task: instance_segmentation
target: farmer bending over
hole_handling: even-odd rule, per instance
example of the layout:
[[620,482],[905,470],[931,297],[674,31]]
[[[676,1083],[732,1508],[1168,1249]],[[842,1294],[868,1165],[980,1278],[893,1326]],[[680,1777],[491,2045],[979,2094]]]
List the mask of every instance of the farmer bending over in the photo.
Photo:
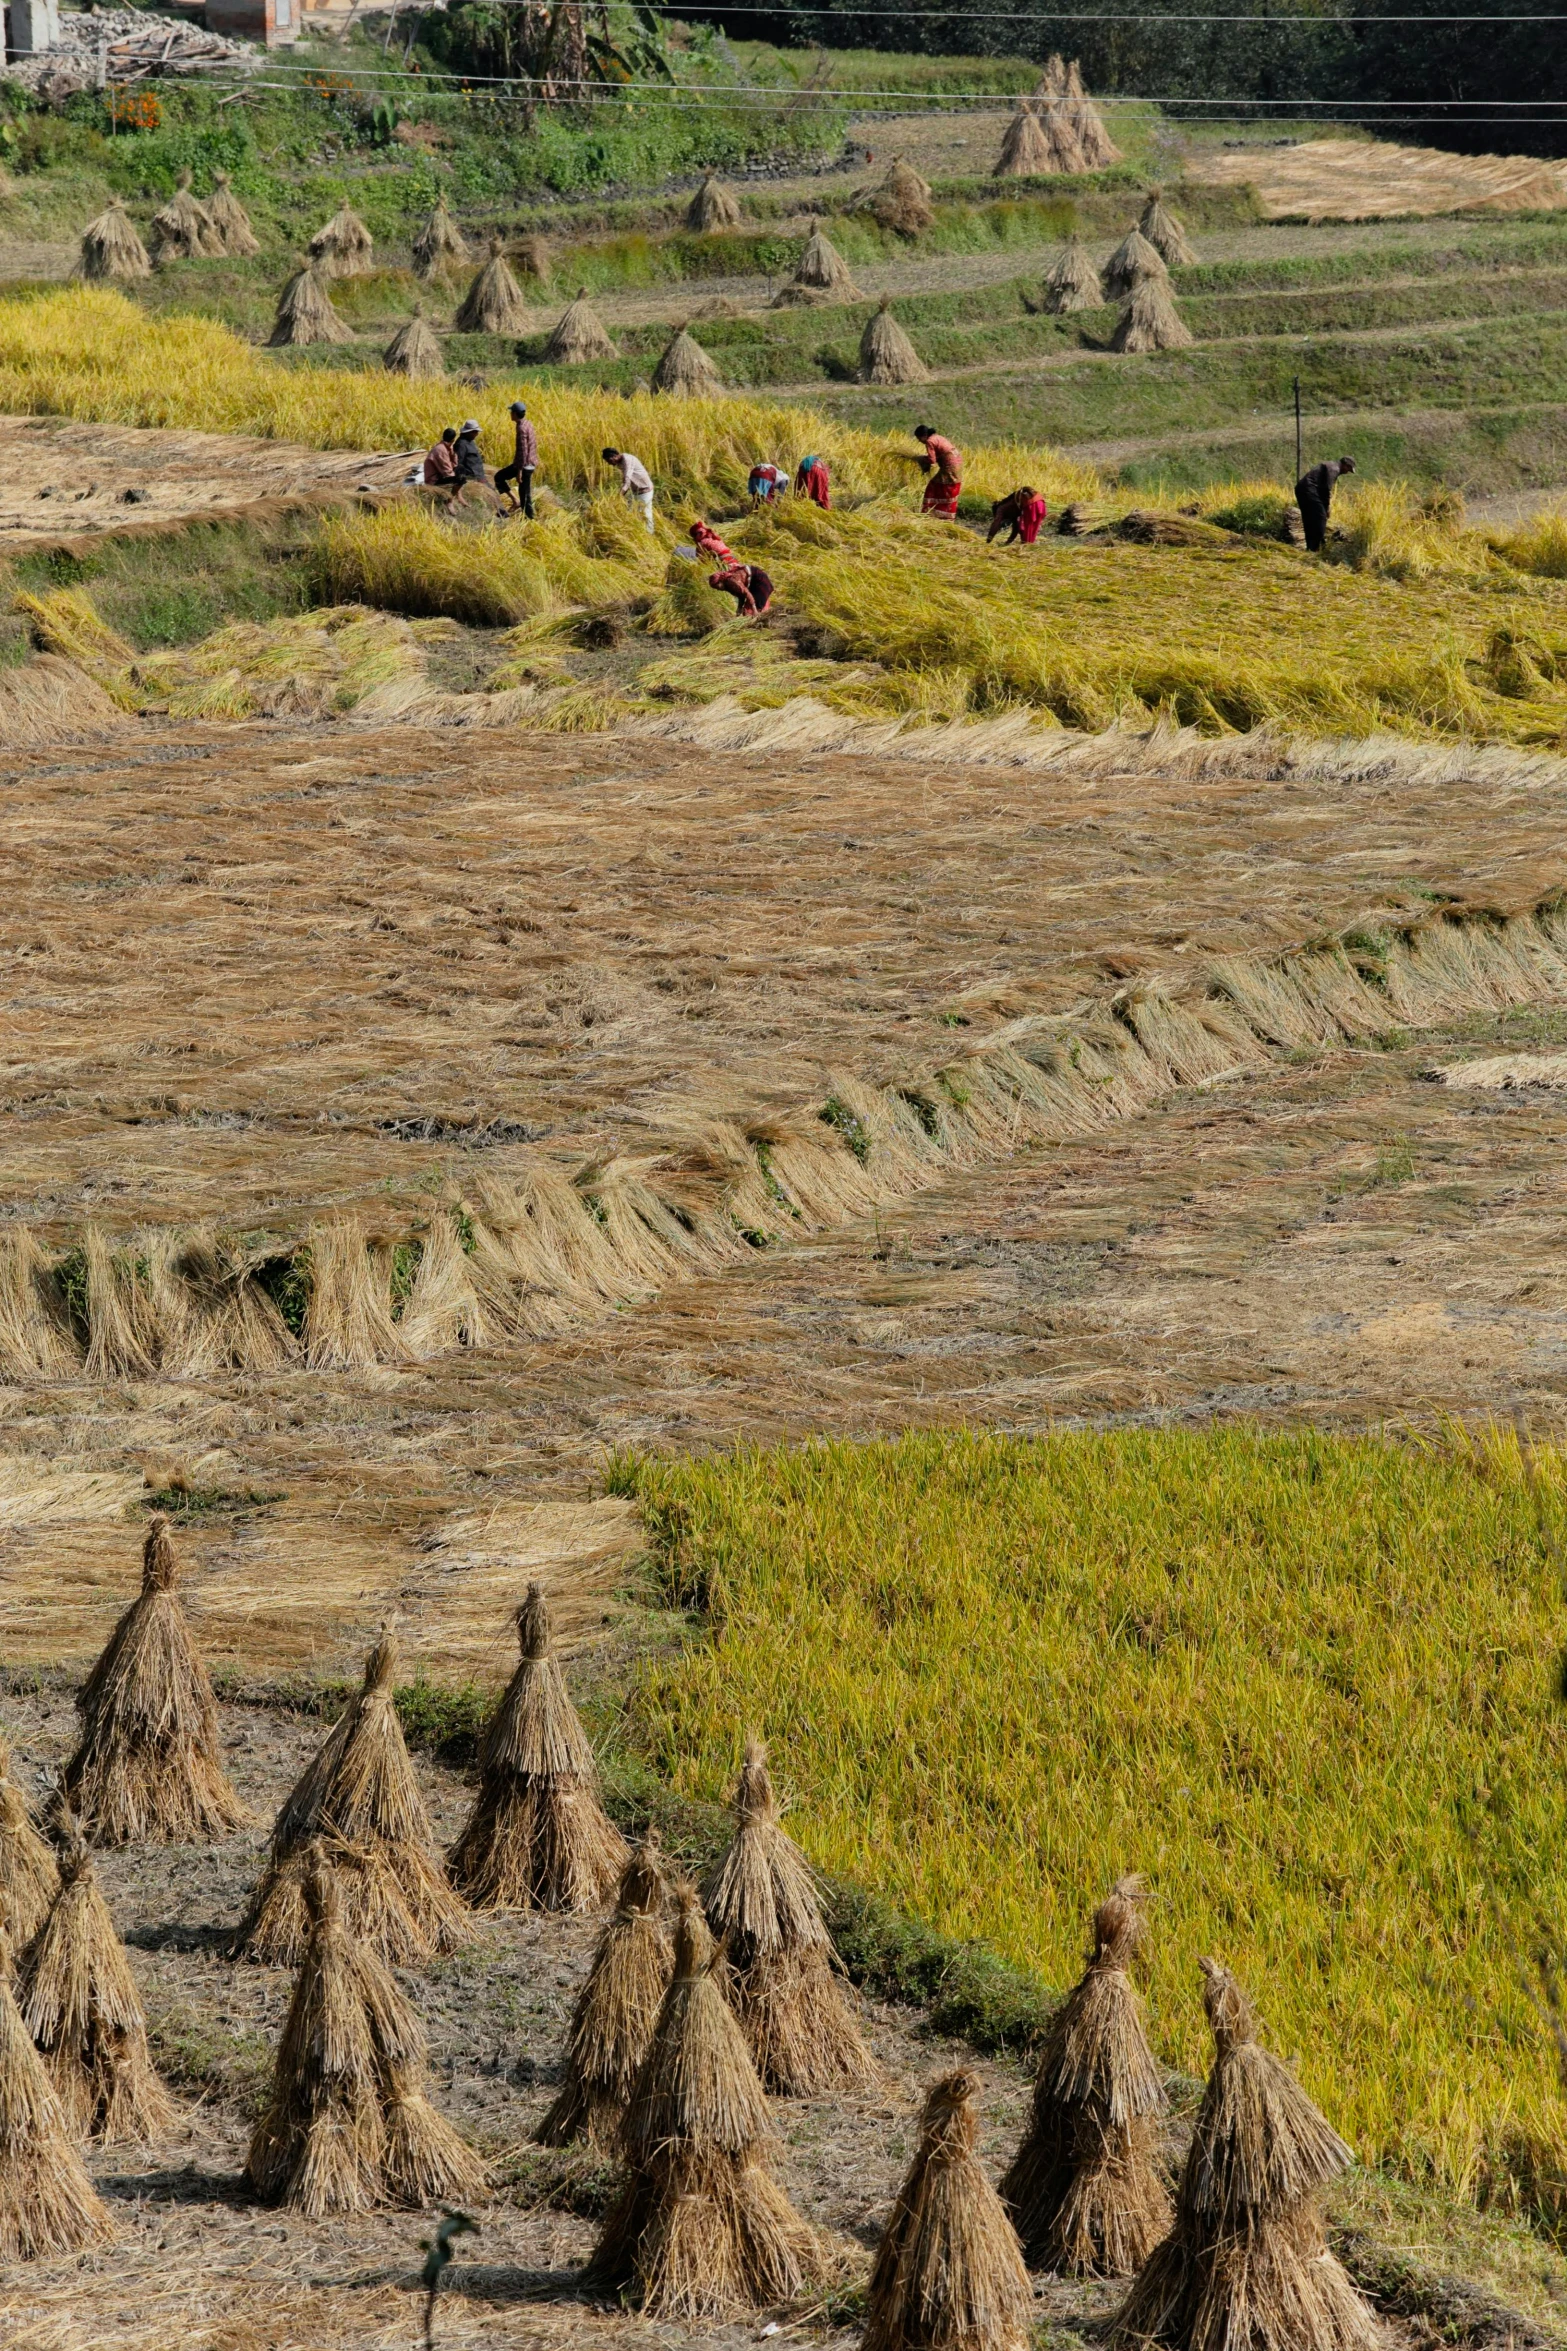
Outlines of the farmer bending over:
[[713,527],[702,519],[695,519],[690,526],[692,540],[699,553],[722,568],[726,568],[738,561],[732,551]]
[[653,507],[654,487],[652,479],[642,462],[632,454],[606,447],[601,452],[603,462],[618,469],[623,494],[627,501],[640,509],[649,534],[654,531]]
[[961,488],[961,455],[953,443],[930,426],[922,424],[914,429],[913,437],[922,443],[924,454],[919,461],[929,476],[922,504],[922,511],[955,520]]
[[747,491],[754,508],[763,507],[782,495],[789,482],[788,474],[782,467],[770,462],[761,462],[752,467],[748,476]]
[[797,468],[794,484],[795,496],[808,499],[824,510],[830,509],[830,486],[828,468],[825,460],[817,454],[802,456]]
[[993,503],[991,520],[986,540],[987,545],[1002,531],[1009,532],[1002,544],[1010,545],[1018,541],[1028,545],[1036,543],[1048,511],[1045,499],[1031,487],[1023,486]]
[[1336,460],[1321,462],[1306,472],[1296,484],[1296,497],[1300,512],[1308,551],[1321,552],[1324,547],[1334,485],[1340,476],[1356,471],[1352,457],[1344,456]]
[[513,400],[509,410],[515,426],[515,447],[511,464],[497,470],[494,487],[504,495],[513,484],[520,511],[524,518],[534,520],[532,492],[533,476],[539,462],[536,430],[528,419],[525,403]]
[[717,591],[735,597],[738,618],[756,618],[769,609],[775,586],[768,574],[759,566],[731,557],[728,565],[709,576],[709,586]]

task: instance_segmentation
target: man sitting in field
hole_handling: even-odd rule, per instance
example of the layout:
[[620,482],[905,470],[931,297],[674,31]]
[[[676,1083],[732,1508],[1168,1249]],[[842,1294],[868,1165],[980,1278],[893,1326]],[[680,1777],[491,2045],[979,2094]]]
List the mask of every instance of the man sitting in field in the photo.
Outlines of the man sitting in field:
[[457,428],[447,426],[438,441],[428,452],[423,462],[422,479],[425,487],[451,487],[455,478],[455,464],[454,445],[457,439]]

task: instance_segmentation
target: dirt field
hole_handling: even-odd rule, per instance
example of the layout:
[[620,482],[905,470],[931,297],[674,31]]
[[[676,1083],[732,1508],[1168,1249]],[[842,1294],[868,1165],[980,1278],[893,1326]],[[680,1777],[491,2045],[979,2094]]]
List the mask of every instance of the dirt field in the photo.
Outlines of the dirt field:
[[1473,211],[1547,211],[1567,203],[1567,172],[1559,165],[1530,157],[1468,156],[1381,141],[1338,138],[1246,147],[1219,156],[1195,150],[1184,163],[1188,177],[1214,185],[1252,184],[1269,218],[1362,220]]

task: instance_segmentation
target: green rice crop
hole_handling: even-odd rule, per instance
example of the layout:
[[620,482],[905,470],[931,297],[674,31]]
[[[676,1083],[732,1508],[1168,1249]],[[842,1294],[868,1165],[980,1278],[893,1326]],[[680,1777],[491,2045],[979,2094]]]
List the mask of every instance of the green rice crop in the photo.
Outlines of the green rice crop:
[[768,1737],[798,1837],[815,1863],[1065,1984],[1078,1970],[1090,1906],[1120,1871],[1141,1869],[1152,1892],[1149,1995],[1155,2046],[1170,2064],[1202,2072],[1209,2056],[1195,1961],[1212,1951],[1237,1968],[1278,2047],[1365,2158],[1490,2198],[1553,2200],[1561,2175],[1562,2093],[1523,1957],[1567,1918],[1567,1713],[1560,1701],[1562,1479],[1554,1458],[1526,1478],[1515,1439],[1434,1448],[1313,1432],[1277,1435],[1229,1429],[1079,1432],[1029,1439],[960,1431],[618,1468],[619,1484],[639,1493],[665,1597],[707,1613],[707,1636],[648,1670],[632,1704],[635,1737],[683,1795],[724,1796],[749,1727]]

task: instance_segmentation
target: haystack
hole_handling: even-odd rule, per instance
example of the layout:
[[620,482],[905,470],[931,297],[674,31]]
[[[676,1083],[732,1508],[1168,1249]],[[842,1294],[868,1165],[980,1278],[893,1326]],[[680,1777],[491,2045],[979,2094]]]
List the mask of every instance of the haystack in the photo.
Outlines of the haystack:
[[562,2145],[581,2137],[612,2143],[650,2042],[672,1971],[673,1947],[663,1918],[666,1884],[656,1837],[652,1832],[633,1853],[622,1875],[615,1910],[600,1936],[588,1978],[574,2009],[568,2033],[565,2083],[536,2134],[544,2145]]
[[1031,106],[1020,100],[1008,125],[992,177],[1036,177],[1049,175],[1057,168],[1046,133]]
[[298,1965],[310,1936],[306,1891],[311,1852],[322,1839],[338,1872],[339,1898],[349,1930],[381,1959],[407,1965],[456,1948],[466,1935],[463,1908],[447,1882],[425,1803],[415,1778],[394,1701],[397,1651],[385,1633],[366,1660],[362,1686],[311,1761],[279,1811],[265,1871],[236,1939],[238,1949],[269,1965]]
[[426,280],[443,278],[471,259],[470,250],[459,226],[450,213],[442,194],[413,239],[412,254],[416,275]]
[[710,397],[723,391],[722,377],[710,356],[682,325],[663,352],[650,380],[653,392],[680,397]]
[[929,372],[919,357],[909,337],[891,314],[890,297],[884,296],[877,310],[866,324],[861,340],[858,371],[860,381],[867,384],[894,385],[927,380]]
[[1154,190],[1149,193],[1138,224],[1138,232],[1159,254],[1168,267],[1194,264],[1199,257],[1187,239],[1182,223],[1164,207],[1160,191]]
[[516,1616],[521,1661],[480,1744],[478,1793],[472,1814],[449,1858],[452,1880],[476,1908],[529,1908],[580,1912],[595,1907],[610,1894],[628,1857],[627,1846],[601,1809],[593,1751],[571,1702],[560,1665],[551,1652],[549,1615],[542,1587],[534,1582]]
[[1059,54],[1052,54],[1030,102],[1042,126],[1050,155],[1050,169],[1063,174],[1076,174],[1091,168],[1077,132],[1074,106],[1069,96],[1067,71]]
[[337,212],[309,239],[308,254],[326,277],[344,277],[365,274],[369,269],[373,243],[370,231],[344,198]]
[[59,1890],[59,1874],[53,1851],[35,1825],[23,1795],[9,1775],[10,1751],[0,1738],[0,1927],[18,1949],[27,1942],[42,1923]]
[[892,163],[883,179],[865,200],[866,207],[881,226],[899,235],[913,237],[932,226],[935,218],[930,186],[901,156]]
[[94,2190],[73,2144],[69,2121],[20,2014],[11,1985],[11,1944],[0,1932],[0,2263],[74,2251],[113,2239],[108,2213]]
[[178,1569],[166,1516],[154,1514],[144,1537],[142,1592],[120,1620],[77,1699],[83,1727],[77,1749],[65,1767],[62,1785],[93,1843],[118,1846],[135,1841],[177,1842],[221,1834],[243,1822],[246,1814],[221,1765],[215,1702],[209,1678],[195,1651],[177,1592]]
[[1129,301],[1111,339],[1111,350],[1124,353],[1143,353],[1190,347],[1194,337],[1179,316],[1167,278],[1139,277],[1133,284]]
[[279,2044],[270,2102],[252,2138],[245,2177],[261,2200],[315,2217],[393,2203],[419,2207],[469,2196],[483,2187],[485,2175],[481,2160],[428,2100],[426,2041],[414,2013],[379,1958],[351,1933],[345,1922],[337,1881],[322,1847],[311,1851],[304,1889],[311,1930]]
[[441,344],[419,310],[394,336],[383,353],[383,367],[388,372],[398,373],[412,378],[439,378],[446,373]]
[[714,1979],[715,1951],[693,1893],[683,1895],[676,1930],[674,1972],[622,2126],[621,2145],[630,2176],[608,2219],[584,2281],[592,2290],[637,2287],[645,2314],[677,2321],[716,2318],[791,2301],[820,2264],[820,2246],[771,2173],[767,2144],[771,2134],[766,2099],[738,2025]]
[[1281,2061],[1256,2043],[1249,2005],[1227,1969],[1204,1958],[1205,2004],[1217,2049],[1178,2189],[1174,2226],[1137,2277],[1114,2325],[1113,2346],[1166,2345],[1173,2351],[1208,2351],[1213,2344],[1288,2345],[1290,2351],[1369,2351],[1380,2339],[1376,2321],[1326,2244],[1318,2203],[1319,2191],[1349,2165],[1353,2157]]
[[875,2080],[875,2070],[834,1973],[835,1955],[821,1913],[811,1868],[781,1824],[762,1742],[749,1738],[734,1801],[736,1833],[704,1890],[707,1915],[726,1952],[725,1990],[748,2035],[759,2072],[769,2088],[788,2094],[814,2095]]
[[773,308],[830,301],[851,301],[859,298],[858,290],[844,261],[825,234],[817,228],[808,239],[791,280],[774,299]]
[[1120,160],[1120,152],[1111,139],[1095,105],[1086,93],[1078,61],[1073,59],[1065,77],[1071,127],[1087,168],[1091,170],[1103,169]]
[[81,239],[79,266],[83,279],[94,281],[118,279],[128,281],[146,278],[151,274],[151,264],[139,234],[119,199],[111,199],[104,211],[89,224]]
[[220,253],[222,245],[205,209],[191,194],[191,173],[180,174],[176,195],[153,216],[151,224],[152,259],[159,264]]
[[281,295],[268,347],[303,346],[321,343],[340,344],[352,341],[352,332],[333,307],[327,282],[314,262],[306,262],[287,283]]
[[525,331],[528,321],[527,306],[517,281],[505,259],[501,237],[491,237],[488,260],[474,278],[455,316],[456,329],[465,332],[517,335]]
[[709,172],[692,198],[685,216],[685,226],[691,232],[705,234],[738,227],[742,216],[739,204],[732,192]]
[[1102,306],[1105,298],[1098,271],[1074,235],[1063,248],[1044,280],[1044,311],[1051,315],[1065,315]]
[[979,2078],[962,2068],[936,2082],[926,2099],[916,2154],[900,2191],[873,2266],[862,2351],[1025,2351],[1033,2318],[1033,2296],[1012,2225],[977,2155]]
[[215,188],[205,207],[210,222],[219,240],[222,252],[231,257],[250,257],[262,250],[245,210],[233,193],[229,173],[220,170],[215,176]]
[[1079,2277],[1124,2275],[1140,2267],[1169,2228],[1172,2210],[1157,2165],[1157,2125],[1167,2103],[1129,1972],[1143,1933],[1138,1881],[1124,1879],[1095,1913],[1087,1970],[1052,2020],[1039,2067],[1028,2129],[999,2189],[1031,2267],[1066,2271]]
[[515,273],[535,280],[541,285],[547,285],[552,281],[553,270],[551,253],[547,240],[541,235],[534,234],[523,237],[514,249]]
[[560,319],[550,337],[544,354],[546,361],[556,364],[576,364],[618,356],[618,349],[588,302],[584,291],[580,291]]
[[151,2062],[144,2015],[126,1957],[75,1822],[65,1810],[61,1823],[60,1892],[20,1960],[17,2003],[75,2135],[109,2142],[147,2139],[168,2124],[175,2110]]
[[1156,248],[1145,239],[1137,228],[1133,228],[1113,252],[1104,267],[1103,282],[1106,295],[1112,299],[1126,299],[1139,278],[1165,279],[1168,274],[1163,260]]

